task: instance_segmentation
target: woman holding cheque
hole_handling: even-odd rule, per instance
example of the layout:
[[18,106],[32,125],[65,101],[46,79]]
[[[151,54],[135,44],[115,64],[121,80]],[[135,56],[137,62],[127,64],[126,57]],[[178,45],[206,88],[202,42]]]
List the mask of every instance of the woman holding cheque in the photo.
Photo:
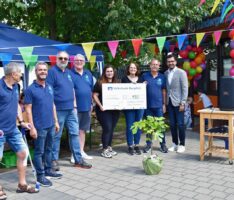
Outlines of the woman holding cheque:
[[[136,134],[133,134],[131,128],[134,122],[139,121],[142,119],[144,112],[144,110],[142,109],[132,109],[130,110],[124,110],[124,112],[126,120],[126,136],[128,148],[128,151],[130,155],[134,155],[135,154],[140,155],[141,153],[139,146],[140,139],[141,135],[141,131],[139,129]],[[140,73],[138,64],[132,62],[127,68],[127,75],[122,78],[122,83],[132,83],[134,84],[139,83],[143,83],[143,79],[140,77]]]
[[113,151],[112,147],[111,147],[114,129],[116,127],[117,121],[118,121],[120,112],[117,110],[104,110],[102,102],[102,84],[113,83],[117,83],[116,73],[112,65],[106,65],[103,70],[103,73],[100,79],[96,83],[94,87],[93,94],[94,101],[96,102],[96,112],[97,118],[100,123],[102,127],[102,141],[103,149],[101,155],[102,156],[106,158],[113,158],[111,157],[117,155],[117,152]]

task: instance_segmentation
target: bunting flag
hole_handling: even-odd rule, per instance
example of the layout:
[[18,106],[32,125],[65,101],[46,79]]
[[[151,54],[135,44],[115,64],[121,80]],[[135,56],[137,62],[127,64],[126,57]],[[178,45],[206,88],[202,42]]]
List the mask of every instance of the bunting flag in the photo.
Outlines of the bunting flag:
[[181,50],[182,47],[185,40],[187,36],[186,34],[181,34],[183,35],[178,35],[177,38],[179,50]]
[[127,54],[127,51],[126,50],[122,50],[124,51],[120,51],[122,52],[120,53],[122,58],[126,58]]
[[200,7],[201,6],[207,1],[205,0],[200,0],[200,2],[198,6]]
[[229,18],[234,12],[234,8],[226,15],[225,19],[225,23],[227,23],[227,21]]
[[52,66],[56,65],[56,56],[54,55],[50,55],[48,56],[50,61],[51,65]]
[[29,58],[29,62],[28,67],[30,71],[34,68],[36,63],[38,59],[38,55],[31,55]]
[[148,50],[154,55],[155,55],[155,49],[156,45],[151,43],[147,43],[146,45]]
[[224,13],[221,17],[221,21],[220,19],[221,23],[225,17],[230,10],[234,7],[233,4],[230,4],[227,9],[226,9]]
[[73,56],[69,56],[69,62],[70,60],[69,65],[70,69],[73,68],[74,64],[74,57],[76,56],[71,55]]
[[157,42],[160,53],[161,53],[164,46],[165,40],[166,42],[166,37],[165,36],[163,37],[156,37]]
[[98,69],[100,76],[102,75],[103,71],[104,62],[97,62]]
[[119,41],[108,41],[107,43],[110,51],[112,55],[113,58],[115,58],[118,45],[119,45]]
[[218,45],[219,42],[222,34],[222,31],[215,31],[214,33],[214,37],[216,45]]
[[2,61],[3,65],[4,66],[8,64],[12,59],[12,57],[13,55],[9,53],[0,53],[0,60]]
[[226,8],[230,2],[230,0],[225,0],[225,2],[223,6],[221,14],[220,23],[223,21],[224,15]]
[[206,33],[196,33],[196,42],[198,48],[200,44],[205,34]]
[[134,50],[134,52],[136,56],[137,58],[140,52],[140,48],[142,44],[142,39],[132,39],[132,41],[131,39]]
[[164,46],[165,48],[169,53],[170,49],[170,41],[165,41]]
[[220,0],[215,0],[211,13],[212,15],[214,11],[215,11],[217,7],[220,2]]
[[72,44],[68,43],[66,44],[61,44],[55,45],[58,50],[61,51],[66,51],[66,49]]
[[229,28],[231,28],[234,24],[234,20],[233,18],[231,22],[228,27]]
[[90,68],[92,71],[96,62],[96,55],[95,57],[94,55],[90,57]]
[[33,51],[34,47],[30,46],[32,47],[19,47],[18,49],[20,52],[23,59],[24,61],[24,57],[27,56],[31,56]]
[[90,61],[91,54],[94,46],[95,42],[91,42],[93,43],[81,43],[85,53],[88,61]]

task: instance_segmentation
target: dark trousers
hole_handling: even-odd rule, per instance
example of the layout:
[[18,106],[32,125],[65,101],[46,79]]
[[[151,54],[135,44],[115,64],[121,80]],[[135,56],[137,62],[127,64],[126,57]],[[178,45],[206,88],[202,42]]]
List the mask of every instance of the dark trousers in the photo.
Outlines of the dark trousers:
[[102,127],[102,141],[103,149],[105,149],[109,146],[111,146],[112,142],[113,135],[114,129],[116,126],[117,122],[119,118],[120,113],[121,112],[112,110],[102,111],[98,108],[96,110],[97,118],[100,123]]
[[178,129],[179,131],[179,135],[180,145],[185,145],[185,133],[184,116],[184,111],[182,112],[179,111],[179,106],[173,106],[171,101],[169,98],[168,111],[169,113],[170,127],[172,138],[172,142],[176,144],[177,145],[179,144],[178,139]]

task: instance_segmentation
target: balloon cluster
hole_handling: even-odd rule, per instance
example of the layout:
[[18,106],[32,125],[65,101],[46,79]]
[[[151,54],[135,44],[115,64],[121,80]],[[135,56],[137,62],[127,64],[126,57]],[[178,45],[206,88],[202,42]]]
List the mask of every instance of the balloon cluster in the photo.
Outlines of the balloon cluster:
[[202,71],[206,69],[205,58],[206,58],[204,53],[203,52],[203,48],[201,47],[199,47],[188,45],[185,49],[180,51],[179,53],[180,57],[184,59],[184,62],[182,68],[186,71],[188,78],[189,84],[190,86],[190,82],[193,81],[193,85],[195,89],[196,88],[198,87],[198,81],[201,77],[201,75]]
[[[231,40],[230,43],[231,51],[230,52],[230,56],[232,60],[232,64],[234,64],[234,35],[234,30],[233,30],[229,32],[229,36]],[[229,70],[229,74],[230,76],[234,76],[234,65],[233,65],[231,69]]]

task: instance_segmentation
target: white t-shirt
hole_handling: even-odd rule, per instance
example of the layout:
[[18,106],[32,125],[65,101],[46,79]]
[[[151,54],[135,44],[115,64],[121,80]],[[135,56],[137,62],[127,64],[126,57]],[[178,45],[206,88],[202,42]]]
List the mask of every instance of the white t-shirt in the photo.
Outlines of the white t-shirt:
[[208,107],[212,106],[212,103],[208,96],[203,93],[200,95],[200,99],[202,100],[204,108],[208,108]]

